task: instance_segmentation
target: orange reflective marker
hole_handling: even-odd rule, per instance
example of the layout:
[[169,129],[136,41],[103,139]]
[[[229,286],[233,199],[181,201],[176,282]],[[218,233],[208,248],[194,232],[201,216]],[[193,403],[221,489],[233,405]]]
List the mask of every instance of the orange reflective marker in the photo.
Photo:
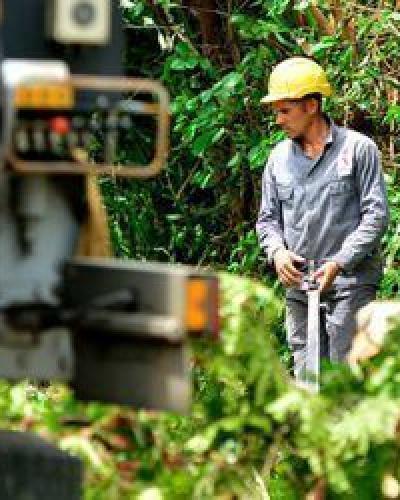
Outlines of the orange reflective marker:
[[15,107],[22,109],[26,108],[31,109],[39,108],[46,109],[71,109],[74,105],[74,92],[72,86],[69,84],[56,83],[48,84],[34,84],[27,84],[18,86],[15,91],[14,98]]
[[207,329],[209,317],[208,312],[208,285],[206,280],[198,279],[192,279],[188,281],[187,288],[187,298],[186,321],[186,326],[189,331],[201,331]]

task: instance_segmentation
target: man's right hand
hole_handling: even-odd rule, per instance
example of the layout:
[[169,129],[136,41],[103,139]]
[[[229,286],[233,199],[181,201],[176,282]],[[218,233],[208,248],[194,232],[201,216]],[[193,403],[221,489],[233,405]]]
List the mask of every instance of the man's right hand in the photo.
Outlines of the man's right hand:
[[282,284],[286,287],[300,286],[303,277],[303,273],[297,269],[296,270],[295,264],[298,263],[300,264],[305,262],[304,258],[284,248],[280,248],[275,252],[274,259],[275,267],[278,277]]

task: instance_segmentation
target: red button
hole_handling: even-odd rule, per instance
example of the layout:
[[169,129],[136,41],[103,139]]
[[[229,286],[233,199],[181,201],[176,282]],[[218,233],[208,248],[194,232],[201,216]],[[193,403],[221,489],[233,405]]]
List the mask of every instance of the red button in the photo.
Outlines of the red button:
[[67,134],[70,130],[70,123],[69,119],[63,116],[56,116],[50,120],[50,129],[54,132],[58,134],[63,135]]

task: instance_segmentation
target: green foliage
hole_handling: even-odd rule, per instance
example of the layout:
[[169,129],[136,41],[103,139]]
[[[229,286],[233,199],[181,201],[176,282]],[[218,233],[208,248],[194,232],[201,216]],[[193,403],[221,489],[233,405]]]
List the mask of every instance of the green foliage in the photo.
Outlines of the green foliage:
[[398,267],[398,263],[400,256],[400,193],[398,189],[397,171],[386,175],[386,182],[388,193],[390,213],[390,221],[389,228],[384,237],[383,242],[386,254],[386,267],[380,288],[380,295],[384,298],[399,296],[400,275],[400,271]]
[[[85,499],[247,499],[298,500],[322,484],[329,499],[380,499],[389,486],[396,493],[400,480],[399,451],[400,363],[398,352],[400,328],[394,330],[381,354],[355,371],[343,366],[324,366],[322,394],[312,396],[292,384],[281,361],[289,362],[282,323],[282,305],[276,295],[254,232],[261,174],[272,147],[283,138],[268,109],[262,108],[259,101],[266,91],[266,77],[275,63],[294,54],[312,56],[325,67],[336,91],[333,98],[325,102],[325,109],[337,120],[373,136],[383,152],[392,221],[383,242],[387,263],[380,294],[385,297],[399,294],[400,216],[397,169],[400,160],[398,137],[400,113],[394,90],[398,90],[399,16],[394,0],[335,2],[340,8],[331,13],[328,2],[273,0],[215,1],[216,12],[209,12],[214,34],[210,44],[196,8],[190,9],[187,2],[131,0],[123,2],[129,42],[126,53],[127,73],[160,78],[170,91],[172,120],[171,151],[166,169],[159,178],[143,183],[102,178],[101,185],[106,201],[115,251],[118,256],[200,264],[261,278],[270,288],[222,274],[222,331],[219,343],[196,341],[193,346],[194,403],[190,416],[136,412],[95,403],[84,405],[75,401],[71,392],[57,385],[42,391],[25,383],[14,385],[0,383],[0,426],[38,431],[84,459],[86,466]],[[148,137],[140,130],[133,130],[120,154],[120,160],[145,159],[149,148]]]
[[[267,275],[266,261],[260,253],[253,230],[259,204],[261,174],[271,149],[284,136],[274,123],[270,110],[261,106],[259,101],[266,91],[267,75],[275,64],[286,57],[297,54],[312,56],[325,67],[336,94],[325,103],[326,110],[340,123],[344,123],[372,136],[381,147],[386,167],[391,171],[400,158],[392,153],[399,122],[399,103],[394,100],[393,91],[400,86],[397,74],[399,14],[390,0],[382,5],[377,2],[335,2],[339,9],[331,10],[326,2],[290,1],[215,2],[215,8],[200,15],[199,8],[182,2],[136,0],[127,3],[124,13],[132,40],[127,49],[126,66],[131,74],[161,78],[171,94],[172,127],[171,152],[166,171],[156,180],[141,184],[104,180],[102,184],[106,195],[116,253],[126,256],[209,265],[263,278]],[[129,154],[146,147],[140,137],[127,147]],[[396,255],[397,236],[389,240],[388,256]]]
[[26,383],[12,385],[2,382],[0,388],[0,427],[35,431],[57,443],[63,449],[80,456],[85,464],[85,499],[110,500],[158,498],[162,500],[236,498],[244,499],[300,500],[322,481],[329,499],[384,499],[383,490],[393,492],[400,487],[400,446],[398,436],[400,417],[400,359],[398,355],[400,327],[392,331],[382,352],[372,360],[353,370],[343,365],[327,365],[323,367],[322,390],[319,395],[310,394],[292,383],[277,356],[275,333],[282,307],[272,290],[251,281],[224,274],[220,276],[222,287],[222,333],[219,342],[193,342],[194,403],[189,416],[129,410],[97,403],[83,404],[75,401],[71,392],[60,386],[39,389]]
[[[336,92],[324,105],[327,112],[338,122],[370,135],[381,148],[387,180],[391,215],[390,227],[382,242],[387,264],[380,290],[381,297],[398,296],[400,281],[400,201],[398,190],[400,107],[395,90],[400,88],[397,68],[399,56],[399,17],[394,1],[335,1],[336,10],[329,10],[333,2],[258,0],[250,2],[218,1],[208,19],[217,34],[209,41],[197,9],[181,2],[136,0],[124,11],[129,24],[143,27],[127,50],[127,67],[131,73],[161,78],[171,93],[172,130],[171,152],[166,169],[159,178],[144,184],[103,180],[116,252],[122,256],[201,264],[258,277],[272,284],[253,229],[260,198],[259,185],[264,164],[273,146],[283,138],[269,110],[258,103],[266,91],[266,77],[276,62],[293,55],[309,55],[325,67]],[[166,498],[242,498],[266,498],[266,490],[272,499],[301,499],[314,487],[326,484],[328,499],[380,499],[386,483],[396,488],[400,479],[398,437],[400,367],[398,357],[399,330],[394,331],[385,352],[355,373],[342,366],[324,367],[324,388],[320,396],[311,396],[289,384],[275,353],[288,364],[289,355],[284,343],[282,309],[277,301],[247,282],[237,287],[225,275],[222,343],[214,345],[196,344],[193,371],[195,398],[191,418],[186,423],[186,437],[179,442],[186,467],[184,475],[163,467],[147,477]],[[153,471],[158,467],[154,460],[149,468]]]

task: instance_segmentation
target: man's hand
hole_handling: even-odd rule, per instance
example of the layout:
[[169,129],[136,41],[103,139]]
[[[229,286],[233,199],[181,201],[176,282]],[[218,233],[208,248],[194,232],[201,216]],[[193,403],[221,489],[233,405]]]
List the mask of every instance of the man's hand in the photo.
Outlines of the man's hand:
[[314,273],[314,277],[319,283],[319,288],[321,293],[327,291],[331,286],[336,277],[339,273],[341,269],[337,263],[333,261],[328,261],[319,269]]
[[295,263],[304,263],[305,259],[288,250],[284,248],[279,248],[281,249],[277,250],[274,256],[275,269],[282,284],[286,287],[299,286],[301,283],[304,274],[297,269],[296,270]]

